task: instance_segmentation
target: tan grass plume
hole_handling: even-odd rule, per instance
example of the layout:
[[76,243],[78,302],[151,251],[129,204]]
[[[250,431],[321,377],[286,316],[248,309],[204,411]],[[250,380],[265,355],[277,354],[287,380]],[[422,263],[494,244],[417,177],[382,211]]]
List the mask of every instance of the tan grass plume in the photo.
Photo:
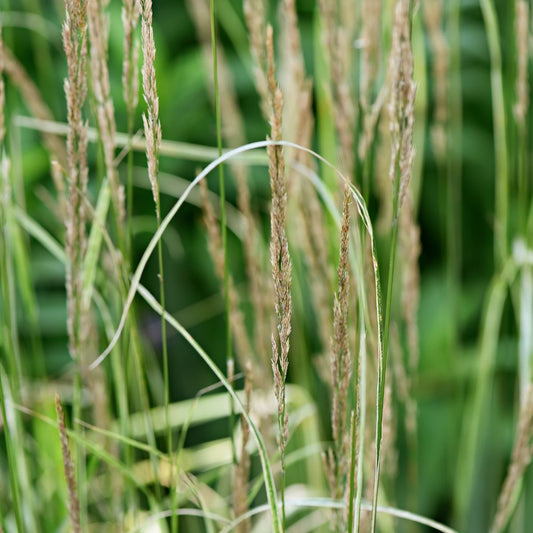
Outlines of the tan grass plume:
[[161,218],[158,176],[159,166],[159,152],[162,136],[159,115],[159,100],[157,92],[155,65],[156,50],[152,22],[152,0],[142,0],[141,5],[142,50],[144,59],[142,69],[142,81],[144,98],[147,106],[147,110],[143,117],[144,132],[146,140],[146,154],[148,165],[148,172],[156,209],[156,215],[159,223]]
[[69,185],[68,190],[67,217],[65,222],[66,230],[66,249],[68,258],[66,278],[68,316],[67,323],[70,352],[73,358],[79,361],[82,354],[84,339],[87,329],[86,318],[81,316],[82,266],[87,240],[85,225],[86,217],[85,199],[87,195],[88,172],[87,159],[87,124],[83,118],[82,111],[87,93],[86,67],[87,59],[87,4],[79,0],[65,0],[66,17],[63,27],[63,44],[67,59],[68,76],[64,83],[67,105],[67,116],[69,127],[67,140],[68,176]]
[[65,423],[65,419],[63,410],[59,396],[56,392],[55,399],[55,404],[58,424],[58,428],[61,446],[64,470],[67,487],[68,499],[68,511],[73,531],[76,533],[81,533],[80,516],[80,506],[77,492],[77,488],[75,476],[75,470],[70,449]]
[[111,93],[107,63],[108,47],[109,19],[105,12],[109,0],[87,0],[88,25],[90,40],[90,66],[92,94],[96,102],[96,114],[99,133],[102,143],[106,173],[109,183],[117,224],[117,231],[121,236],[125,214],[125,197],[124,188],[119,182],[114,155],[116,128],[113,103]]

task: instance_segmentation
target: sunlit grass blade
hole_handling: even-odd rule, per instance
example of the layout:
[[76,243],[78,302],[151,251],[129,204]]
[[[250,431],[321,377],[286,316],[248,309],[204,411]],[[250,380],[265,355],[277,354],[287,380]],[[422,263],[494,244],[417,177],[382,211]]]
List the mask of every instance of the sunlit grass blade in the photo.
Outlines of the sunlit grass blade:
[[[433,530],[443,533],[457,533],[455,530],[436,521],[414,513],[400,509],[378,505],[377,510],[379,514],[387,515],[418,524],[427,526]],[[286,502],[287,507],[291,508],[304,509],[308,508],[315,509],[336,509],[343,508],[345,503],[327,498],[308,498],[294,499],[290,498]],[[268,511],[268,506],[257,506],[244,515],[238,517],[224,528],[220,533],[228,533],[234,529],[242,520]],[[371,511],[372,505],[368,502],[362,502],[362,509],[367,512]]]
[[[218,152],[217,148],[195,144],[168,140],[161,140],[160,155],[186,160],[202,162],[210,162],[217,158]],[[42,120],[19,115],[14,118],[14,122],[17,126],[42,132],[65,136],[68,134],[68,127],[65,123]],[[146,143],[144,138],[136,136],[132,138],[123,133],[117,133],[115,137],[115,147],[126,147],[138,152],[144,152],[146,148]],[[263,152],[256,152],[245,154],[237,154],[236,160],[251,164],[266,164],[268,160]],[[88,140],[95,143],[98,139],[98,134],[96,129],[92,128],[88,128]],[[222,152],[227,153],[229,149]]]

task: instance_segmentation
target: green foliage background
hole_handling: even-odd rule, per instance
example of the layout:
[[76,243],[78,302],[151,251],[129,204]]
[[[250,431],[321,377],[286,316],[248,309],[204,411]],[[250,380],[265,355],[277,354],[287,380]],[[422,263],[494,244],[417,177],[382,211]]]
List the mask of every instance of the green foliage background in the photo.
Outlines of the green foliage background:
[[[446,177],[439,174],[428,135],[415,157],[424,166],[418,217],[422,235],[420,323],[420,373],[414,393],[419,405],[419,433],[418,452],[420,469],[414,495],[401,492],[409,473],[402,470],[401,460],[396,490],[399,508],[417,500],[417,512],[451,524],[454,518],[453,488],[457,477],[456,462],[461,446],[461,427],[465,403],[476,377],[480,325],[493,272],[494,174],[493,124],[491,110],[490,62],[485,31],[478,1],[464,0],[461,4],[461,60],[463,124],[461,154],[461,290],[456,314],[446,280]],[[183,2],[172,0],[154,0],[154,27],[157,49],[157,72],[163,139],[216,146],[215,121],[207,73],[193,25]],[[177,316],[219,365],[224,367],[224,306],[207,247],[200,208],[186,205],[164,240],[165,282],[167,310]],[[508,302],[504,312],[490,401],[485,407],[486,425],[476,473],[476,496],[464,531],[485,532],[494,509],[512,447],[516,427],[517,323],[516,309]],[[62,84],[67,71],[61,44],[62,2],[49,0],[3,0],[0,11],[5,46],[11,49],[36,82],[58,122],[67,120]],[[18,317],[25,375],[37,384],[54,383],[67,373],[71,363],[67,348],[64,268],[37,243],[28,238],[31,262],[29,273],[38,303],[38,333],[33,328],[21,304]],[[52,235],[63,235],[62,223],[50,215],[46,200],[52,189],[48,155],[38,132],[17,126],[17,117],[30,113],[8,80],[6,106],[7,135],[5,148],[12,158],[16,202]],[[249,141],[265,139],[269,128],[261,116],[254,84],[241,3],[235,0],[216,1],[220,36],[235,82]],[[171,402],[189,399],[215,379],[185,341],[173,334],[169,340]],[[134,201],[135,224],[134,257],[138,259],[155,228],[152,196],[146,176],[144,154],[136,154]],[[109,10],[111,23],[109,62],[118,131],[126,131],[126,115],[121,94],[122,28],[120,21],[120,2],[112,1]],[[506,94],[514,94],[514,2],[497,1]],[[312,318],[304,316],[292,342],[296,364],[290,367],[290,380],[298,383],[310,362],[303,357],[317,341]],[[158,316],[140,303],[138,313],[146,349],[154,353],[153,365],[160,364],[161,339]],[[313,26],[316,8],[315,1],[298,2],[302,38],[309,74],[313,73]],[[263,168],[253,169],[252,202],[268,228],[269,182]],[[192,445],[222,437],[228,430],[224,420],[190,430],[186,444]],[[199,164],[167,157],[161,157],[162,184],[166,173],[192,180]],[[241,246],[230,232],[229,261],[237,283],[245,281]],[[532,524],[533,477],[529,471],[524,480],[524,495],[519,512],[524,523]],[[157,263],[152,260],[143,280],[157,294]],[[418,87],[428,98],[428,121],[432,110],[432,79]],[[162,213],[166,213],[174,201],[162,188]],[[94,144],[90,148],[92,168],[102,164]],[[428,72],[432,61],[427,40],[418,57],[426,56]],[[516,219],[516,195],[511,195],[510,220]],[[379,202],[374,194],[370,203],[371,214],[376,216]],[[235,203],[235,187],[228,182],[228,201]],[[208,185],[215,191],[218,186],[214,175]],[[508,149],[512,153],[516,139],[510,136]],[[329,438],[326,422],[323,428],[324,439]],[[143,127],[138,114],[136,128]],[[325,394],[318,386],[314,394]]]

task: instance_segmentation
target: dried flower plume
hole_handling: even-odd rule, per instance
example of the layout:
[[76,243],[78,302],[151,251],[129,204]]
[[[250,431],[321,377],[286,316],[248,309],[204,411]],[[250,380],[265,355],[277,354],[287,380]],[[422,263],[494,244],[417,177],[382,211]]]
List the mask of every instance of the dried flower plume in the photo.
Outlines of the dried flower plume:
[[58,423],[58,427],[62,453],[65,477],[67,486],[68,498],[68,511],[74,533],[81,533],[80,518],[80,506],[77,494],[74,463],[73,462],[68,440],[63,409],[60,400],[59,396],[56,392],[55,399],[55,403]]

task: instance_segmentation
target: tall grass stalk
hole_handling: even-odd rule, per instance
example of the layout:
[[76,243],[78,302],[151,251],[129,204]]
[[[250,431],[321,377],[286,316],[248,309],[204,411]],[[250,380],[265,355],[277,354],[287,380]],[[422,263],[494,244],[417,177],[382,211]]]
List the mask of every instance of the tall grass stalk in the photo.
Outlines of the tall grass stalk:
[[60,402],[59,395],[56,393],[55,401],[56,407],[59,435],[61,446],[63,459],[64,471],[66,481],[68,496],[68,510],[72,528],[75,533],[81,533],[80,516],[80,504],[78,499],[75,475],[75,470],[67,435],[65,423],[65,418],[62,406]]
[[[138,67],[139,43],[135,36],[135,32],[140,14],[140,10],[139,3],[134,0],[124,0],[122,7],[122,20],[124,32],[122,75],[123,97],[127,110],[127,136],[131,144],[133,137],[133,130],[135,122],[135,114],[138,104],[139,81],[138,76]],[[128,244],[131,254],[132,238],[133,196],[133,150],[129,149],[127,159],[127,213],[128,235]]]
[[[220,228],[224,261],[224,270],[223,274],[224,294],[226,325],[226,364],[228,376],[233,375],[235,364],[233,353],[231,325],[231,317],[229,286],[229,266],[227,244],[227,233],[225,188],[224,170],[223,165],[218,166],[219,178],[220,216]],[[217,40],[215,11],[214,0],[210,0],[209,8],[210,10],[210,21],[211,43],[213,75],[216,128],[218,156],[222,155],[222,137],[221,114],[219,92]],[[229,424],[232,447],[233,463],[237,464],[237,456],[236,445],[234,439],[235,417],[234,409],[232,407]]]
[[[82,110],[87,93],[86,69],[87,59],[87,4],[78,0],[69,0],[65,3],[66,17],[63,26],[63,45],[67,60],[67,78],[64,84],[67,103],[67,116],[69,127],[67,142],[68,176],[68,199],[65,223],[66,239],[66,249],[69,260],[66,265],[66,277],[69,350],[75,365],[75,375],[73,381],[73,419],[81,419],[81,397],[82,381],[90,323],[90,319],[83,311],[81,304],[81,288],[83,280],[83,262],[86,244],[86,211],[84,202],[86,197],[88,180],[86,123],[83,118]],[[82,476],[85,471],[85,457],[82,449],[78,448],[76,453],[78,484],[80,488],[81,523],[86,526],[86,478]]]
[[494,240],[495,266],[498,270],[502,269],[508,254],[508,231],[509,175],[506,108],[505,102],[502,69],[502,58],[498,20],[493,0],[480,0],[480,5],[484,21],[489,49],[491,68],[491,79],[494,147],[495,169],[495,217]]
[[414,105],[416,86],[413,80],[413,58],[411,46],[411,29],[410,10],[411,4],[409,0],[401,0],[396,3],[392,42],[392,52],[390,61],[391,79],[391,97],[390,106],[392,147],[390,175],[393,185],[392,210],[392,223],[390,243],[388,276],[383,333],[383,356],[378,362],[378,372],[376,406],[376,449],[373,494],[373,507],[370,530],[375,531],[381,457],[381,450],[383,435],[383,414],[391,314],[394,276],[398,238],[400,209],[406,194],[412,171],[414,156],[413,137]]
[[[116,345],[124,329],[129,311],[136,293],[140,287],[140,280],[149,260],[164,232],[183,205],[195,186],[219,165],[244,152],[270,146],[285,146],[308,153],[333,170],[344,184],[348,185],[369,237],[372,254],[372,265],[374,276],[374,290],[376,310],[376,314],[379,318],[377,325],[377,331],[379,358],[383,358],[382,331],[382,310],[380,286],[380,280],[376,248],[371,220],[363,198],[357,189],[327,160],[312,150],[287,141],[266,140],[247,144],[227,152],[206,166],[189,185],[161,222],[145,250],[131,279],[131,283],[117,328],[107,347],[91,365],[92,369],[103,362]],[[264,478],[275,530],[277,532],[281,531],[281,524],[278,513],[272,474],[266,453],[266,447],[259,445]],[[228,390],[234,399],[238,399],[235,392],[224,376],[203,351],[192,339],[189,333],[180,326],[179,331],[191,343]],[[262,443],[262,439],[255,425],[252,429],[255,438]],[[150,295],[150,305],[157,309],[161,308]],[[244,417],[250,425],[251,420],[247,412]],[[174,317],[167,317],[171,320],[176,324]],[[236,405],[241,406],[241,402],[236,400]]]
[[[157,89],[155,66],[156,51],[152,20],[152,0],[142,0],[141,6],[142,51],[143,55],[142,78],[143,93],[147,108],[146,114],[143,114],[143,122],[146,141],[146,155],[148,166],[148,176],[151,184],[155,208],[157,226],[161,226],[161,210],[159,186],[159,155],[161,140],[161,128],[159,116],[159,99]],[[166,436],[167,452],[171,458],[171,465],[173,465],[172,429],[169,423],[169,411],[170,395],[168,349],[166,322],[162,318],[161,322],[162,360],[163,369],[165,414],[167,423]],[[159,290],[162,309],[166,310],[165,285],[163,255],[161,240],[157,247]],[[173,494],[175,488],[173,479],[171,479],[170,486],[172,505],[175,501]],[[177,528],[177,522],[173,519],[172,526],[174,532]]]

